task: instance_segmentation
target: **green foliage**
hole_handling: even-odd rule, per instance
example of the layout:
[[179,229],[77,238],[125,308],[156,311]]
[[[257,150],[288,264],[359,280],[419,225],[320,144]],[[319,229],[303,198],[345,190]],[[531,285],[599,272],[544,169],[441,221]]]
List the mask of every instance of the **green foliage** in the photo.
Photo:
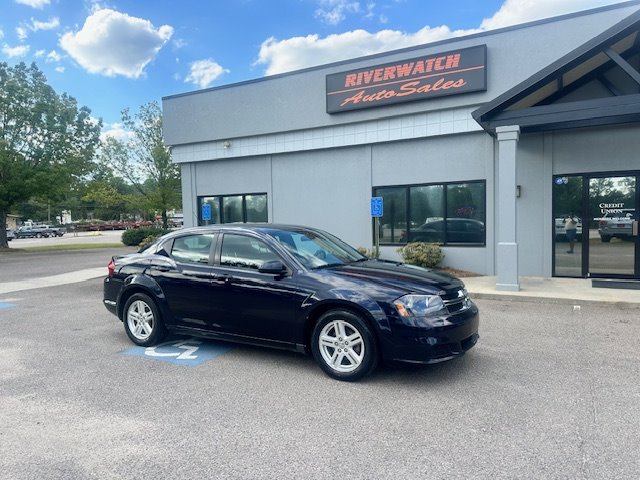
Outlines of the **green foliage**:
[[414,243],[409,243],[397,250],[405,263],[426,268],[434,268],[441,262],[444,257],[444,254],[441,249],[440,245],[433,243],[416,242]]
[[155,240],[157,238],[169,232],[168,230],[150,227],[140,227],[142,228],[130,229],[125,231],[122,235],[122,244],[129,246],[137,246],[143,244],[141,243],[151,237]]
[[380,257],[380,253],[379,251],[377,256],[375,248],[370,249],[369,251],[366,247],[359,247],[358,246],[357,251],[363,255],[369,258],[378,258]]
[[[78,108],[76,100],[66,94],[59,95],[49,86],[43,73],[33,64],[28,67],[23,62],[13,67],[3,62],[0,66],[0,226],[6,222],[6,214],[21,203],[36,198],[54,201],[63,197],[76,186],[91,167],[91,160],[98,144],[101,124],[90,117],[90,110],[85,107]],[[8,246],[4,230],[0,227],[0,248]]]
[[162,113],[157,103],[151,102],[140,107],[139,112],[132,115],[127,108],[122,113],[123,126],[133,135],[129,140],[121,141],[109,136],[102,146],[101,161],[120,174],[133,185],[139,195],[138,204],[142,204],[149,210],[160,211],[163,221],[163,227],[167,229],[167,210],[181,206],[181,184],[179,167],[171,161],[169,149],[165,146],[162,135]]

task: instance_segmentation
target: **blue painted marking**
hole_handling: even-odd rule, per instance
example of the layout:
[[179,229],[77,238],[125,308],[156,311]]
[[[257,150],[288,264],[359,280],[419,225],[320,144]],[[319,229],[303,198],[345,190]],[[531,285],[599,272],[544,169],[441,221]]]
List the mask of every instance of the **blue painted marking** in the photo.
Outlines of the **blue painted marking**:
[[220,342],[221,343],[194,338],[176,338],[153,347],[134,347],[120,353],[124,355],[133,356],[139,356],[151,359],[159,360],[181,365],[196,366],[234,349],[232,345]]
[[7,303],[0,303],[0,309],[2,309],[14,307],[16,306],[15,304]]
[[371,217],[382,217],[383,215],[383,197],[371,197]]

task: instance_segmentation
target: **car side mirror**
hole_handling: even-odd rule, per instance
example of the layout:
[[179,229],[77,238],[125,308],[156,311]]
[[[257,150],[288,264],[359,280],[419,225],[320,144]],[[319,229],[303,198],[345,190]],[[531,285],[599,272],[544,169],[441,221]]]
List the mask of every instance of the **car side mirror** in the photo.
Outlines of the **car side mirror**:
[[160,249],[155,253],[158,255],[163,256],[169,258],[170,258],[170,256],[166,249],[164,247]]
[[258,271],[261,273],[271,274],[276,275],[280,275],[286,273],[286,268],[282,262],[278,260],[271,261],[267,261],[262,264]]

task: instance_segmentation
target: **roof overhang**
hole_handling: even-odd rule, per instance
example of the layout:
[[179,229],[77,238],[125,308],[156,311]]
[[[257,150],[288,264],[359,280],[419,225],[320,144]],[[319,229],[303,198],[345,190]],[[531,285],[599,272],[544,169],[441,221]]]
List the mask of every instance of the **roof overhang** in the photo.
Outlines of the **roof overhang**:
[[[636,122],[640,121],[640,73],[627,60],[640,52],[640,9],[620,22],[537,73],[473,112],[473,116],[480,125],[491,134],[495,134],[495,127],[517,124],[523,132],[532,132]],[[595,79],[600,80],[610,92],[609,96],[587,100],[553,103],[564,95]],[[622,94],[604,78],[604,73],[616,67],[632,80],[637,88],[631,93]]]

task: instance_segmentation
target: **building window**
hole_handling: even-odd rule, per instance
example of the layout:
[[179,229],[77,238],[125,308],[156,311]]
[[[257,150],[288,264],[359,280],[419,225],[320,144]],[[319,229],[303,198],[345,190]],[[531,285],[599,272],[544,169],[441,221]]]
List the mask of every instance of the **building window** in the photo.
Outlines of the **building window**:
[[486,181],[472,181],[471,182],[415,185],[386,187],[377,187],[373,189],[373,195],[383,197],[384,205],[384,214],[380,221],[380,243],[390,245],[405,244],[409,242],[426,242],[444,245],[485,245],[486,241],[485,223],[486,219]]
[[[267,200],[267,193],[260,194],[249,194],[222,196],[198,197],[198,225],[205,225],[225,223],[235,223],[239,222],[244,223],[264,223],[268,222]],[[211,219],[207,221],[202,219],[202,206],[205,204],[210,205]]]

